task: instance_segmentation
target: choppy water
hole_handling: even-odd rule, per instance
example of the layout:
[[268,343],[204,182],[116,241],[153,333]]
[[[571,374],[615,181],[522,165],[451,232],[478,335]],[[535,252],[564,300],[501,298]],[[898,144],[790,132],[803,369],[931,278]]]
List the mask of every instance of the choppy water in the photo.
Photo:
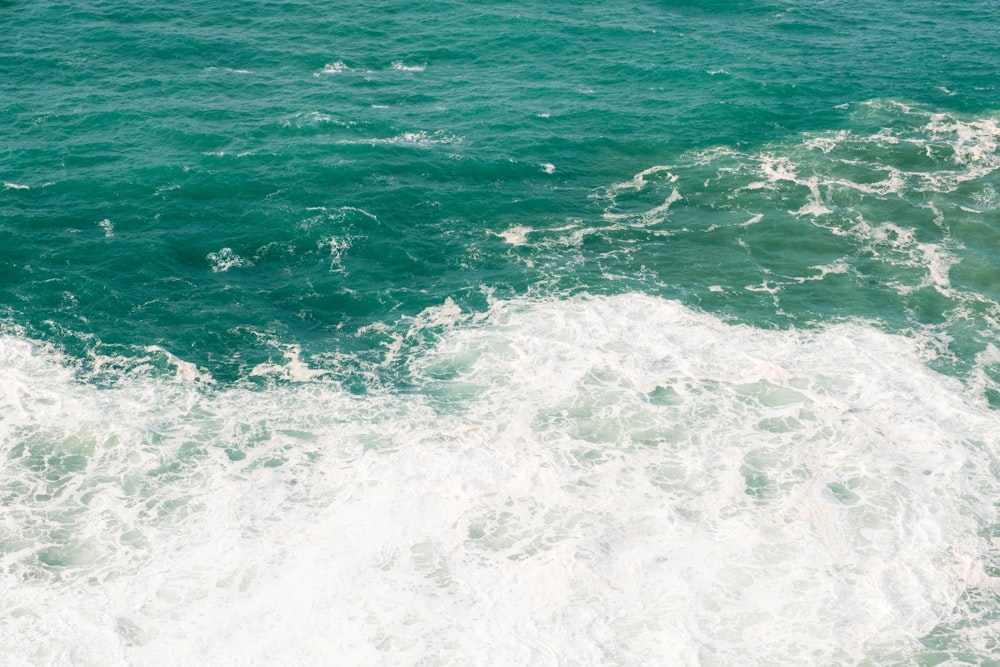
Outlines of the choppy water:
[[1000,664],[1000,42],[996,2],[708,2],[459,4],[273,2],[67,3],[0,2],[0,654],[12,665],[207,664],[840,664],[877,665]]

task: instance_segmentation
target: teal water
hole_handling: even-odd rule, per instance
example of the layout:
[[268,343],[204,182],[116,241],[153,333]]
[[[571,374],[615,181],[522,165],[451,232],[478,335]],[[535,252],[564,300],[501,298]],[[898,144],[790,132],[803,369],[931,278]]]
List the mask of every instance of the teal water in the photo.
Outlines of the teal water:
[[19,664],[167,664],[166,654],[202,664],[396,663],[771,664],[1000,664],[996,491],[1000,490],[1000,7],[994,2],[817,2],[467,3],[172,2],[13,2],[0,3],[0,328],[0,506],[1,649]]

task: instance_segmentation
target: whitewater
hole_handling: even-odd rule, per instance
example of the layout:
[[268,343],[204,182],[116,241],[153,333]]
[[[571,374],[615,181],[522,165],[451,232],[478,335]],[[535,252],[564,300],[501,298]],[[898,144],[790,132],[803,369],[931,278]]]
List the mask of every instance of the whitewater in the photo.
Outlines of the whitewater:
[[1000,665],[1000,69],[996,2],[741,2],[428,4],[287,2],[61,3],[0,2],[0,517],[0,662],[11,665]]

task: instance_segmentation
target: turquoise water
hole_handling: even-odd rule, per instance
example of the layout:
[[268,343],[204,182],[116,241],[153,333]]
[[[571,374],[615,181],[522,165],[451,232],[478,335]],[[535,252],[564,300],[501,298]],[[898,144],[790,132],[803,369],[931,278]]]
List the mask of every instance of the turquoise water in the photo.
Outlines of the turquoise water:
[[490,8],[458,3],[219,2],[208,8],[178,3],[1,3],[0,104],[4,140],[0,146],[0,594],[0,650],[17,664],[469,664],[1000,664],[997,495],[1000,490],[1000,43],[996,2],[787,2],[505,3]]

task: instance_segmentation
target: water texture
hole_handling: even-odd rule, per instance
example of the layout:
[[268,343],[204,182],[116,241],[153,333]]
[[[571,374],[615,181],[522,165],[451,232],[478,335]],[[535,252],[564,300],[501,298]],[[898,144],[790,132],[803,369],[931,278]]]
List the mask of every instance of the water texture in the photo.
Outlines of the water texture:
[[1000,665],[1000,36],[996,2],[644,2],[370,3],[274,2],[0,2],[0,633],[0,651],[11,665],[249,664]]

